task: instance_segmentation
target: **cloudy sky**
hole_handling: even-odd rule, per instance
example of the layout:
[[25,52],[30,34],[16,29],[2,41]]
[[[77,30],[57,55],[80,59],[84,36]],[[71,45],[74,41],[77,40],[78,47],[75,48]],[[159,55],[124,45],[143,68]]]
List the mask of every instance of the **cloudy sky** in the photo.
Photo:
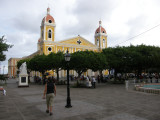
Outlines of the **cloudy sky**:
[[80,35],[88,40],[94,44],[94,34],[99,25],[99,20],[103,21],[102,22],[102,26],[106,29],[108,36],[108,47],[113,47],[118,45],[123,46],[127,46],[131,44],[136,45],[142,44],[160,46],[160,40],[159,36],[160,30],[160,0],[0,0],[0,36],[5,35],[7,42],[14,45],[8,52],[6,52],[7,57],[6,61],[2,62],[0,66],[1,70],[0,73],[3,73],[3,66],[5,66],[4,71],[6,74],[8,71],[7,67],[8,65],[8,59],[10,58],[21,57],[29,55],[37,50],[37,42],[40,36],[40,25],[43,18],[46,14],[46,10],[49,5],[50,9],[51,9],[50,14],[54,17],[56,24],[56,41],[62,40]]

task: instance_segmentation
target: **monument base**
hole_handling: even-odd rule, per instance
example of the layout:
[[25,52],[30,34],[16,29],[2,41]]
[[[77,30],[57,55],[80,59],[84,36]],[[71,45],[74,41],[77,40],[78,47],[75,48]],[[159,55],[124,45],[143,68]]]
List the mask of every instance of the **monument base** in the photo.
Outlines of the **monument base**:
[[25,87],[29,87],[29,85],[23,86],[19,86],[18,84],[18,88]]
[[19,82],[18,87],[29,87],[28,80],[28,75],[23,75],[25,74],[21,75],[23,74],[19,75]]

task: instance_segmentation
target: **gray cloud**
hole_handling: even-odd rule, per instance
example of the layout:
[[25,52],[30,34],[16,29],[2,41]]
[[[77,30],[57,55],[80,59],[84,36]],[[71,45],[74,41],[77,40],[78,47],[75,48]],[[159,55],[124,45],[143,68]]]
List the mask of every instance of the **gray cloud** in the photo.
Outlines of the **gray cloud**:
[[72,25],[64,27],[65,31],[64,30],[65,34],[66,35],[75,33],[76,34],[86,35],[91,33],[92,32],[93,36],[96,29],[97,29],[99,25],[98,21],[101,19],[103,23],[103,19],[109,19],[112,11],[116,5],[113,1],[109,0],[103,1],[105,0],[98,0],[100,1],[95,0],[89,1],[83,0],[79,0],[81,1],[76,2],[76,4],[72,12],[76,18],[77,22],[78,20],[77,24]]
[[37,39],[39,35],[37,34],[30,34],[21,32],[21,34],[17,34],[19,33],[10,35],[7,36],[7,40],[10,44],[15,45],[12,48],[11,47],[7,53],[8,58],[13,57],[13,58],[15,57],[19,57],[17,58],[21,57],[26,56],[36,51],[37,49],[37,43],[38,39]]
[[135,18],[128,21],[128,23],[127,23],[130,29],[129,33],[128,31],[128,36],[125,37],[129,38],[135,36],[145,31],[146,30],[148,29],[143,29],[147,27],[147,20],[146,16],[141,15],[139,16],[138,16]]
[[13,23],[13,27],[18,30],[21,31],[23,31],[33,33],[38,33],[40,30],[39,26],[40,26],[41,21],[42,17],[40,16],[36,16],[30,17],[33,15],[29,14],[20,14],[20,15],[15,17],[13,20],[14,22]]

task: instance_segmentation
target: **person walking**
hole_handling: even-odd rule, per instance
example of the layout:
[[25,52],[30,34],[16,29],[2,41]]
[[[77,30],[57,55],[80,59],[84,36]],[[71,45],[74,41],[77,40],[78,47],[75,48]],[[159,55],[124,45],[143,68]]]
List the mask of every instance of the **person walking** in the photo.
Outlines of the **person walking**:
[[100,82],[100,76],[98,74],[97,78],[99,84]]
[[46,84],[45,85],[44,94],[43,95],[43,99],[47,98],[46,99],[47,108],[46,113],[50,113],[50,117],[53,113],[52,114],[53,100],[55,95],[56,97],[56,87],[52,79],[50,78],[48,78],[48,80]]
[[89,87],[89,76],[87,76],[86,79],[86,86]]
[[152,84],[152,75],[150,75],[150,81]]
[[94,76],[92,79],[93,84],[93,88],[96,88],[96,80]]
[[157,84],[158,82],[158,78],[159,78],[158,74],[155,75],[156,81]]

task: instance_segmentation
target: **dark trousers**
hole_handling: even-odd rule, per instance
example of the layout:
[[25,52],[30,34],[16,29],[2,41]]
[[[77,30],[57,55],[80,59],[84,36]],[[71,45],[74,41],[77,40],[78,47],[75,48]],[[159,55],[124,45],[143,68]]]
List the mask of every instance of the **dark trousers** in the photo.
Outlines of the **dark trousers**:
[[93,88],[96,88],[96,82],[93,82]]

